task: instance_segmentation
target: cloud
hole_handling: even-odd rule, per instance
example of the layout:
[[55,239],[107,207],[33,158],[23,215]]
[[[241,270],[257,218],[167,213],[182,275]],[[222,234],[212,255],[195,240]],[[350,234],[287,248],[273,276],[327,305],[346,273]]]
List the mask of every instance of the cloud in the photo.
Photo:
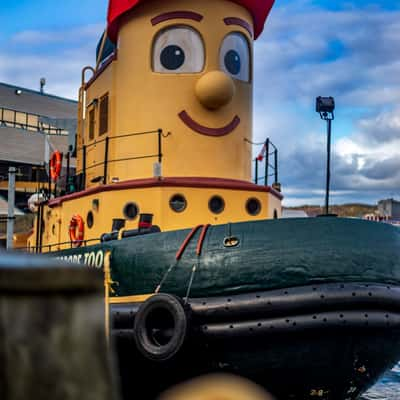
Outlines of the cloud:
[[[332,152],[332,179],[333,199],[344,201],[374,201],[393,193],[400,195],[400,108],[395,105],[400,104],[400,42],[399,11],[385,11],[379,8],[352,8],[333,11],[325,10],[304,1],[294,6],[275,7],[262,39],[256,44],[255,59],[255,104],[256,112],[255,121],[256,141],[268,135],[280,149],[280,174],[285,192],[289,194],[285,204],[301,203],[305,199],[323,202],[323,196],[318,196],[318,188],[325,188],[326,162],[326,138],[324,128],[314,110],[315,97],[319,95],[333,95],[337,100],[337,119],[334,123],[334,139],[337,132],[336,127],[346,127],[347,136],[334,140]],[[289,195],[297,191],[295,198]]]
[[25,45],[41,47],[44,45],[51,43],[61,43],[70,46],[74,42],[78,42],[83,43],[87,40],[91,41],[99,39],[99,34],[105,27],[101,24],[93,24],[86,26],[82,26],[74,29],[50,31],[29,30],[17,32],[11,39],[11,44],[17,46]]
[[[287,204],[310,202],[322,204],[324,199],[326,159],[326,137],[323,124],[314,110],[315,97],[322,95],[334,95],[337,103],[337,119],[334,123],[334,138],[332,158],[332,197],[334,201],[363,201],[374,202],[382,197],[399,195],[400,123],[400,11],[371,7],[354,6],[323,8],[305,0],[277,2],[272,12],[264,33],[255,45],[255,89],[254,94],[255,116],[255,141],[260,142],[269,136],[280,150],[280,176]],[[101,23],[67,30],[20,31],[7,43],[0,44],[0,80],[32,88],[39,87],[39,79],[44,75],[47,79],[46,91],[75,99],[80,82],[80,71],[84,65],[93,65],[95,47],[104,27]],[[346,129],[346,136],[335,139],[344,125]]]
[[14,84],[30,88],[39,88],[39,79],[46,76],[47,82],[45,90],[49,93],[76,99],[81,77],[80,72],[85,65],[93,65],[95,61],[95,47],[104,28],[100,23],[87,26],[79,27],[71,30],[43,31],[22,31],[14,35],[8,43],[0,46],[0,81]]

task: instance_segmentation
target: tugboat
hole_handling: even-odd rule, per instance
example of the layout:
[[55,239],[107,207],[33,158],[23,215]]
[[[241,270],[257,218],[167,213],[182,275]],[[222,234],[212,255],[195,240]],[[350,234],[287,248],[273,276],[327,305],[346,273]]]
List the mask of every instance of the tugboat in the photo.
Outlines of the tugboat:
[[[254,380],[280,399],[354,400],[400,359],[400,231],[392,226],[361,220],[335,218],[281,219],[281,188],[278,182],[277,153],[268,139],[254,165],[266,164],[265,185],[259,185],[258,172],[252,182],[252,144],[253,43],[261,34],[274,0],[110,0],[107,29],[97,47],[97,67],[84,67],[79,95],[78,127],[76,145],[77,171],[67,177],[67,188],[49,184],[50,198],[39,207],[34,232],[27,245],[31,251],[105,270],[110,333],[117,343],[123,387],[128,398],[129,390],[149,400],[174,383],[208,372],[229,371]],[[51,159],[51,177],[58,182],[62,157],[56,152]],[[269,167],[275,155],[275,183],[268,187]]]

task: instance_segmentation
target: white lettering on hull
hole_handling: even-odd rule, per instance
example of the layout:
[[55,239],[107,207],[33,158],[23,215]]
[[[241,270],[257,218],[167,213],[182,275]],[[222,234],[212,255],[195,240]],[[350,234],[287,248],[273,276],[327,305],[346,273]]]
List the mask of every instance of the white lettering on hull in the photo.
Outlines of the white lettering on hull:
[[104,264],[104,254],[102,250],[95,252],[88,252],[83,254],[69,255],[56,257],[56,259],[66,262],[85,265],[89,267],[99,269],[103,268]]

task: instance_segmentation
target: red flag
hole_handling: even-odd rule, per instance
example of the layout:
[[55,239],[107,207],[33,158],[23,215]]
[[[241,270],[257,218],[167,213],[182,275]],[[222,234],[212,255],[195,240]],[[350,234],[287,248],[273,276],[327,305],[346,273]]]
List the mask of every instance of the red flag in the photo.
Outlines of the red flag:
[[[120,17],[133,8],[146,1],[147,0],[109,0],[108,13],[108,36],[115,44],[118,36]],[[253,16],[255,39],[262,33],[264,26],[266,20],[274,3],[275,0],[230,0],[248,9]],[[232,17],[232,15],[227,15],[227,17]]]
[[266,145],[265,143],[260,153],[257,157],[257,160],[261,162],[265,159],[264,158],[266,151]]

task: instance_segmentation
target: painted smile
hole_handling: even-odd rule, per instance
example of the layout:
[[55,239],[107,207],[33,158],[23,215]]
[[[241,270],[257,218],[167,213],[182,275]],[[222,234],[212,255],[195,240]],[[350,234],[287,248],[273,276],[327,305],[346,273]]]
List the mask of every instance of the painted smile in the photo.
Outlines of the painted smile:
[[241,121],[239,117],[236,115],[231,122],[227,125],[223,127],[219,128],[212,128],[201,125],[195,121],[190,117],[186,111],[182,111],[182,112],[178,114],[180,118],[184,123],[186,125],[191,129],[196,132],[204,135],[217,137],[224,136],[229,134],[237,128]]

